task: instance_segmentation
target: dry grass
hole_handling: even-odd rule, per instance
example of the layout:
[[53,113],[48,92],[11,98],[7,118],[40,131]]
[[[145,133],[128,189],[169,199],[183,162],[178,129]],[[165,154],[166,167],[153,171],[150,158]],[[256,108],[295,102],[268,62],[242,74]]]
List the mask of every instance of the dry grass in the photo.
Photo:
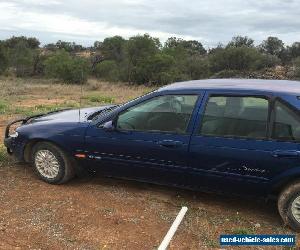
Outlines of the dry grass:
[[35,104],[56,103],[58,104],[66,101],[71,101],[79,103],[80,97],[91,96],[101,96],[111,98],[117,103],[121,103],[151,91],[154,88],[142,86],[128,85],[121,83],[114,83],[102,82],[95,79],[90,79],[86,85],[73,85],[65,84],[51,80],[43,79],[31,79],[9,78],[0,78],[0,99],[16,103],[19,105],[29,105],[34,102]]
[[4,78],[0,78],[0,140],[2,140],[5,126],[11,120],[17,117],[22,117],[38,113],[41,113],[66,107],[77,108],[81,104],[82,107],[95,106],[114,103],[122,103],[137,97],[153,90],[151,87],[128,85],[121,83],[116,83],[102,82],[95,79],[90,79],[84,86],[66,84],[49,79],[38,79]]

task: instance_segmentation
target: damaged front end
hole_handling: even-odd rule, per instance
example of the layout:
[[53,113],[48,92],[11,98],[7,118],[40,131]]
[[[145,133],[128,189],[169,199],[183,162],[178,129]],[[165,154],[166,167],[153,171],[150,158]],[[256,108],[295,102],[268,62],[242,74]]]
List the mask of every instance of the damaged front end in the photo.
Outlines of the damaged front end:
[[13,121],[8,124],[5,130],[4,144],[7,149],[8,154],[13,154],[14,150],[15,147],[16,149],[17,144],[16,140],[18,136],[17,128],[28,123],[32,120],[36,118],[37,118],[51,114],[67,110],[70,110],[68,109],[59,109],[61,110],[57,110],[45,113],[29,116],[25,118],[18,119]]

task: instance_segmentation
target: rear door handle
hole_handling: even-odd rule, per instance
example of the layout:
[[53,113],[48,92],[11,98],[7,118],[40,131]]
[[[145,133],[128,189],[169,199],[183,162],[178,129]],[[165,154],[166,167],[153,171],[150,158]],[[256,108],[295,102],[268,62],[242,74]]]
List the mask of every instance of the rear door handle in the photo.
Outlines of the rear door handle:
[[158,141],[157,144],[164,147],[172,148],[179,147],[183,145],[183,142],[179,141],[169,140],[161,140],[163,141]]
[[300,151],[292,150],[277,150],[272,152],[272,155],[277,158],[287,158],[291,157],[289,158],[299,157],[300,155]]

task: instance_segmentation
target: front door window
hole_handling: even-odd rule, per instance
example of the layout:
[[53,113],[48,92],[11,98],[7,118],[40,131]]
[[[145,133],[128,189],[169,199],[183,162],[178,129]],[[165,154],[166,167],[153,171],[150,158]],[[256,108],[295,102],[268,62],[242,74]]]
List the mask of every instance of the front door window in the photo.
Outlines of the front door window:
[[130,108],[120,114],[117,120],[117,128],[121,130],[146,131],[152,131],[167,132],[183,134],[186,132],[190,119],[198,97],[197,95],[166,95],[164,96],[158,96]]

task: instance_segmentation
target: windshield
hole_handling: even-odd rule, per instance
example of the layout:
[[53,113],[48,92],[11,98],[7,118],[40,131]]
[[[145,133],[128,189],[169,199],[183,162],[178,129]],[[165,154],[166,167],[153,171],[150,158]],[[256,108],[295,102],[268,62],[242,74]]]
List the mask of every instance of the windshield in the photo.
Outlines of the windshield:
[[87,119],[90,120],[94,121],[98,119],[100,117],[105,115],[106,116],[113,112],[116,108],[123,106],[135,101],[136,100],[143,97],[148,95],[156,91],[156,90],[149,92],[141,96],[135,98],[125,103],[112,106],[111,106],[99,111],[97,111],[89,116]]

